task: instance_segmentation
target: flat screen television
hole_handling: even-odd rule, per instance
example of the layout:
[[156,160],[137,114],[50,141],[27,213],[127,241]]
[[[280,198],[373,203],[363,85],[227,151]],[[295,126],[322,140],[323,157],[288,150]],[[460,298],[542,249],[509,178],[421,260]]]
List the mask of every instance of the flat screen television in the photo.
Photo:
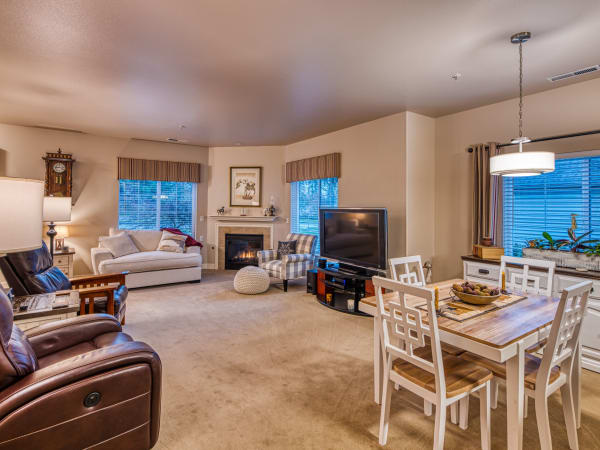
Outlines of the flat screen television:
[[321,256],[337,260],[343,263],[348,263],[355,266],[385,270],[387,262],[387,210],[383,208],[322,208],[320,212],[320,250]]

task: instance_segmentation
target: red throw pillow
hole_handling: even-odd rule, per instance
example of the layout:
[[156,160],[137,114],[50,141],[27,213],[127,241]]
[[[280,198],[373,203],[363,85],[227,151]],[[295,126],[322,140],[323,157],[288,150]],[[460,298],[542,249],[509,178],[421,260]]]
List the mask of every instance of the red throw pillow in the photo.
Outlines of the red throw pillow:
[[203,247],[203,245],[192,237],[176,228],[161,228],[161,231],[167,231],[171,233],[179,235],[183,235],[187,237],[185,243],[185,247],[197,246],[201,248]]

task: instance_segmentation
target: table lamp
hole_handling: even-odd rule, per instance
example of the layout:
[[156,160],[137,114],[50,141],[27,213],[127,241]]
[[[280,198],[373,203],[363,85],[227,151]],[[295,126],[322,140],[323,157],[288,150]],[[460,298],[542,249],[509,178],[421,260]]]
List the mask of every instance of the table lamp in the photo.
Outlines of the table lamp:
[[50,240],[50,251],[52,258],[54,254],[54,239],[57,233],[55,229],[55,222],[63,222],[71,220],[71,197],[44,197],[43,202],[43,222],[49,222],[47,234]]

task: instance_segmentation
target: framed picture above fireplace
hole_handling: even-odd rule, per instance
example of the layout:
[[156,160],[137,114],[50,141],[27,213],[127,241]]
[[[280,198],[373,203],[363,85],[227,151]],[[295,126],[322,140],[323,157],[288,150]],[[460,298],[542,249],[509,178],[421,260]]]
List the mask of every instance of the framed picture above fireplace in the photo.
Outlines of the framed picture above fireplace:
[[251,207],[261,207],[262,173],[262,167],[230,167],[230,206]]

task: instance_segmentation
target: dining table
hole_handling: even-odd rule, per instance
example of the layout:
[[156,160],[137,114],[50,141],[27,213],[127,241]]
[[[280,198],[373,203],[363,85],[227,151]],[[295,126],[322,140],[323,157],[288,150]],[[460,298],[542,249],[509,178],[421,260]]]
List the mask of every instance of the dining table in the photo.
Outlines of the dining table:
[[[441,342],[506,365],[507,449],[523,449],[524,385],[525,350],[547,338],[558,307],[559,299],[537,294],[515,292],[525,298],[502,308],[494,309],[463,321],[458,321],[439,314],[437,318],[440,338]],[[384,359],[383,341],[377,321],[373,319],[374,359],[374,394],[376,403],[381,404]],[[581,360],[581,352],[578,346],[572,375],[577,427],[579,428],[581,413],[580,406]],[[458,278],[426,285],[430,288],[438,287],[440,299],[448,298],[453,284],[464,282]],[[359,310],[375,317],[378,311],[376,295],[362,298],[359,304]],[[424,302],[422,298],[406,295],[405,299],[408,305],[415,306]],[[396,292],[383,293],[384,307],[391,301],[398,298]],[[427,313],[423,311],[423,319],[427,322]]]

